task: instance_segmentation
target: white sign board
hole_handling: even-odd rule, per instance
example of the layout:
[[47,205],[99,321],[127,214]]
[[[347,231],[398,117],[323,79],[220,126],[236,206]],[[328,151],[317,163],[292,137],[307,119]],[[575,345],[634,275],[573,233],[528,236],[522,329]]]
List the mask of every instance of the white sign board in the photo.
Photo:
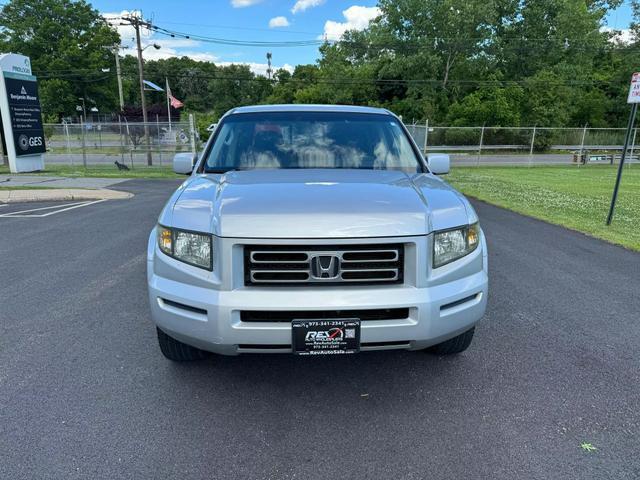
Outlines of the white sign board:
[[635,72],[637,73],[633,73],[628,97],[628,104],[636,103],[640,103],[640,72]]
[[2,139],[8,158],[11,173],[30,172],[44,169],[44,154],[46,150],[39,97],[36,77],[32,76],[30,61],[26,56],[14,54],[0,54],[0,119]]

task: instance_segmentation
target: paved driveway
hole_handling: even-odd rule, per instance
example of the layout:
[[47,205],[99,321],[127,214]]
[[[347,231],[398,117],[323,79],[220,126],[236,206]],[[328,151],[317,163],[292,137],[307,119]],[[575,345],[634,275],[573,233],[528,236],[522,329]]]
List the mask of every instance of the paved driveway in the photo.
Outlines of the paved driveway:
[[[494,478],[501,479],[598,478],[640,478],[640,347],[640,255],[602,242],[480,203],[476,204],[490,247],[491,288],[488,312],[469,351],[455,358],[441,358],[417,352],[382,352],[335,358],[264,356],[219,357],[203,363],[175,365],[161,357],[149,319],[145,287],[145,249],[148,232],[175,183],[163,181],[131,181],[117,187],[137,192],[133,199],[105,202],[43,218],[1,218],[0,228],[0,478],[113,479],[394,478]],[[580,447],[584,441],[598,449],[589,453]]]

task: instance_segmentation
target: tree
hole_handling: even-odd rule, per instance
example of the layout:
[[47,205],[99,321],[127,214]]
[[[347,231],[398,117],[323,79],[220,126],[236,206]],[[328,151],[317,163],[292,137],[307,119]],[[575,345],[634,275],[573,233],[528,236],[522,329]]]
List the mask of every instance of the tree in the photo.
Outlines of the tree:
[[114,77],[102,72],[103,67],[114,71],[112,53],[106,48],[120,42],[118,34],[105,23],[99,12],[83,0],[11,0],[0,9],[0,51],[8,51],[30,56],[33,72],[39,77],[41,101],[45,114],[59,117],[74,114],[79,97],[84,97],[87,104],[96,106],[105,111],[112,111],[117,104],[117,90]]
[[495,27],[499,20],[495,2],[479,0],[379,0],[382,15],[376,25],[388,31],[395,44],[399,45],[406,50],[403,54],[414,58],[417,64],[424,64],[426,60],[434,66],[436,76],[441,82],[442,88],[447,88],[450,80],[460,68],[464,68],[472,59],[483,52],[487,44],[491,41]]
[[[611,42],[611,35],[600,29],[609,10],[618,6],[622,0],[497,0],[489,2],[482,0],[379,0],[381,15],[362,32],[347,32],[339,42],[321,49],[318,78],[345,79],[330,90],[317,85],[305,86],[307,96],[324,100],[339,98],[387,107],[407,118],[418,118],[458,125],[516,125],[520,123],[534,125],[563,126],[569,122],[588,121],[601,125],[619,117],[602,111],[614,104],[621,91],[620,68],[626,78],[629,67],[621,66],[621,58],[626,58],[631,66],[638,51]],[[354,79],[369,80],[354,87]],[[367,87],[373,81],[377,87],[372,91]]]
[[520,126],[520,107],[524,98],[524,90],[518,85],[501,86],[494,77],[496,83],[485,85],[452,105],[448,113],[448,121],[449,125],[470,126],[480,126],[484,125],[493,127]]
[[640,41],[640,0],[632,0],[631,4],[633,15],[633,20],[630,26],[631,34],[632,32],[633,37],[632,41],[637,45]]

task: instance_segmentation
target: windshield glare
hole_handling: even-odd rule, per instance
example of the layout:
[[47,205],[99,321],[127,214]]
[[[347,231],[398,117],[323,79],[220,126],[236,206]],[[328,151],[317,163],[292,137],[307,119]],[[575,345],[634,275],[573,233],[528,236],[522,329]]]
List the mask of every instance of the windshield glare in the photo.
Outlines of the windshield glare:
[[225,118],[219,128],[204,165],[204,172],[217,172],[235,169],[322,168],[402,170],[411,173],[421,172],[420,162],[398,120],[393,116],[381,114],[302,112],[273,112],[275,113],[236,114]]

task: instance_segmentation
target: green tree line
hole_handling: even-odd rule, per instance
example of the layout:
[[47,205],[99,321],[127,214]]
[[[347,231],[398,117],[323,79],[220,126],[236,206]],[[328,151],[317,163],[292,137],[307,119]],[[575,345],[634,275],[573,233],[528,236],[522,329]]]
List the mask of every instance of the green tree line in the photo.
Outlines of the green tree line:
[[[298,65],[293,72],[278,69],[271,80],[252,72],[247,65],[217,65],[184,57],[145,62],[145,78],[163,86],[167,77],[174,95],[185,103],[185,110],[204,113],[212,121],[233,106],[261,103],[320,103],[383,106],[403,116],[406,121],[428,119],[435,124],[461,126],[623,126],[627,114],[626,96],[631,73],[640,69],[640,0],[630,2],[634,16],[629,41],[620,42],[614,33],[604,29],[607,14],[623,2],[616,0],[378,0],[381,15],[363,31],[348,31],[340,41],[322,44],[316,64]],[[34,72],[39,77],[42,105],[48,120],[74,115],[80,96],[99,107],[101,112],[119,112],[113,49],[120,41],[117,32],[106,24],[97,10],[83,0],[11,0],[0,9],[0,50],[30,55]],[[126,104],[139,105],[136,58],[128,55],[121,58]],[[164,101],[163,93],[148,93],[150,103],[156,102],[156,112]]]

